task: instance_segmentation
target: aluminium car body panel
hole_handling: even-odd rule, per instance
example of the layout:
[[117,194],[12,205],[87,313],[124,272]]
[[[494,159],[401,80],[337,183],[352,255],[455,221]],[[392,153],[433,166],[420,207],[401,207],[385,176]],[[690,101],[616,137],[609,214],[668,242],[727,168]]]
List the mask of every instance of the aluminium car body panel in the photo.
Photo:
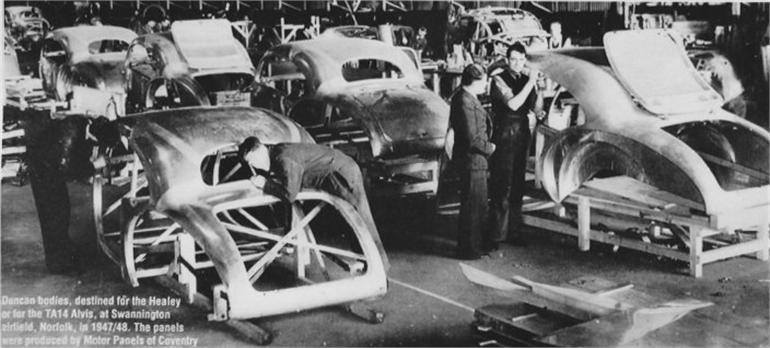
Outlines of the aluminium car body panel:
[[[448,126],[449,105],[425,87],[422,74],[408,56],[398,48],[374,40],[325,37],[319,39],[293,42],[275,47],[265,55],[258,68],[259,73],[264,73],[268,61],[288,61],[293,63],[304,77],[306,88],[305,99],[321,101],[332,105],[356,120],[368,132],[374,157],[425,153],[442,149]],[[401,78],[380,78],[357,81],[346,81],[342,72],[344,64],[366,59],[388,62],[403,72]]]
[[142,112],[147,106],[148,95],[156,82],[166,83],[165,80],[172,80],[180,85],[191,94],[188,102],[184,106],[217,104],[210,94],[216,93],[216,84],[202,82],[201,79],[224,79],[218,82],[229,83],[227,75],[236,75],[243,78],[243,84],[235,90],[225,88],[221,90],[235,93],[251,84],[255,75],[255,70],[244,47],[233,37],[231,25],[227,20],[194,20],[176,21],[168,32],[147,34],[139,37],[132,43],[126,58],[124,68],[128,82],[124,88],[129,97],[129,106]]
[[51,62],[42,64],[42,76],[46,81],[45,85],[49,89],[54,88],[54,80],[58,78],[57,71],[66,70],[71,79],[84,84],[88,87],[95,88],[103,91],[118,92],[123,92],[123,77],[121,69],[125,56],[125,52],[91,53],[88,46],[96,41],[111,40],[117,40],[129,44],[137,35],[126,28],[110,26],[79,26],[56,29],[50,32],[46,39],[56,41],[66,53],[66,57],[62,63]]
[[[139,44],[159,55],[159,59],[156,73],[160,76],[171,78],[189,75],[204,75],[225,72],[236,72],[254,75],[254,68],[244,47],[234,38],[230,29],[230,23],[225,20],[187,20],[174,22],[169,32],[147,34],[136,39],[135,44]],[[126,64],[134,63],[129,56]]]
[[[752,207],[770,204],[770,187],[767,182],[767,160],[758,160],[755,170],[761,177],[758,182],[739,190],[727,190],[722,187],[700,153],[673,134],[665,130],[678,125],[703,124],[725,124],[753,135],[758,139],[757,149],[766,153],[770,136],[767,131],[721,109],[717,106],[705,111],[661,115],[652,112],[639,105],[619,80],[600,47],[531,53],[532,65],[565,88],[576,98],[585,115],[585,123],[556,133],[547,143],[538,164],[544,186],[554,200],[560,201],[601,169],[627,175],[652,185],[702,204],[706,213],[715,215]],[[707,98],[704,103],[714,104]]]
[[[144,113],[131,117],[133,124],[130,140],[142,163],[148,181],[151,203],[154,209],[167,215],[193,236],[210,258],[225,286],[226,296],[215,293],[217,299],[226,299],[227,304],[220,314],[218,305],[213,309],[218,320],[252,318],[294,312],[306,309],[355,301],[384,294],[387,288],[385,271],[373,240],[353,207],[338,198],[318,192],[300,192],[298,199],[320,199],[335,207],[352,227],[361,244],[368,268],[362,275],[350,278],[336,279],[321,283],[262,291],[253,287],[234,238],[216,214],[224,211],[279,201],[265,194],[248,180],[238,180],[217,185],[208,185],[204,182],[200,167],[205,157],[225,147],[235,145],[248,136],[256,136],[268,144],[291,142],[313,143],[311,136],[297,124],[280,115],[268,110],[245,107],[194,107]],[[270,252],[264,258],[271,259]]]
[[443,149],[448,124],[442,121],[442,115],[448,115],[449,110],[447,104],[428,89],[408,86],[398,83],[391,84],[379,82],[375,84],[360,83],[352,85],[335,93],[323,96],[320,100],[339,106],[346,115],[356,115],[369,133],[373,156],[390,158],[434,152],[439,149]]
[[137,36],[134,32],[128,29],[121,27],[107,25],[97,26],[92,26],[80,25],[82,26],[68,27],[56,29],[50,32],[47,37],[62,43],[69,56],[69,61],[73,64],[86,60],[93,59],[91,56],[100,56],[105,55],[103,59],[111,61],[121,55],[109,53],[96,54],[89,52],[89,45],[95,41],[104,40],[118,40],[129,43]]
[[[546,38],[550,35],[542,27],[539,20],[530,12],[515,8],[497,7],[486,7],[470,10],[460,18],[461,28],[460,32],[464,32],[469,37],[459,37],[463,41],[469,40],[475,44],[474,54],[480,53],[479,48],[500,42],[510,45],[516,42],[521,42],[531,51],[545,49],[547,48]],[[463,28],[463,23],[473,26],[473,28]],[[487,50],[488,55],[494,54],[492,50]]]
[[[90,105],[86,102],[77,103],[84,109],[72,111],[105,116],[112,118],[123,114],[124,86],[124,77],[122,67],[125,56],[124,48],[136,37],[135,33],[125,28],[112,26],[79,26],[55,29],[48,34],[43,45],[40,64],[40,71],[45,91],[63,101],[73,99],[84,101],[93,98],[105,99]],[[75,86],[99,90],[86,92],[87,96],[74,94],[84,90]],[[110,102],[115,105],[107,111],[100,106]],[[48,54],[59,54],[53,57]]]
[[[674,31],[658,30],[634,31],[608,32],[604,37],[605,51],[617,78],[630,94],[646,109],[656,114],[681,114],[693,112],[706,112],[720,106],[723,102],[721,96],[702,79],[688,57],[681,43],[681,38]],[[655,47],[654,54],[649,48]],[[660,81],[668,82],[662,85]]]
[[313,142],[312,137],[297,124],[280,115],[268,110],[246,107],[191,107],[138,114],[131,117],[131,121],[134,125],[131,138],[134,147],[147,165],[145,167],[152,201],[157,203],[168,190],[184,186],[197,187],[205,184],[201,176],[200,165],[204,157],[223,147],[235,144],[250,136],[257,136],[266,144],[281,142]]

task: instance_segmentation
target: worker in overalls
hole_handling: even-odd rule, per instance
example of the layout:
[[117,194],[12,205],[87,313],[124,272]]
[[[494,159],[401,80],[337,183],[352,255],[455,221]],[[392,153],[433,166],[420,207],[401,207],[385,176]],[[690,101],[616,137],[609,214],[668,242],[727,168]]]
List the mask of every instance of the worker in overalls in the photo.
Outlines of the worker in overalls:
[[294,202],[298,193],[303,189],[318,189],[339,197],[350,203],[360,214],[381,255],[385,269],[389,269],[389,262],[373,219],[363,183],[363,179],[360,169],[353,159],[339,151],[323,145],[302,143],[285,143],[268,146],[263,144],[257,137],[248,137],[239,146],[239,157],[251,166],[254,176],[250,179],[255,186],[263,188],[264,192],[275,196],[289,202]]
[[486,225],[488,220],[488,188],[487,184],[488,168],[488,157],[495,152],[495,145],[488,140],[492,133],[491,120],[476,96],[482,94],[486,88],[487,78],[484,70],[478,63],[466,66],[462,74],[462,87],[457,90],[451,99],[450,124],[454,132],[454,142],[452,160],[460,178],[461,201],[458,231],[458,257],[465,259],[477,259],[496,248],[496,241],[492,238]]
[[526,68],[526,48],[518,42],[509,47],[507,54],[507,65],[489,72],[492,80],[490,93],[494,118],[494,133],[492,141],[498,148],[490,158],[490,226],[497,241],[508,240],[514,244],[525,245],[520,233],[522,219],[521,214],[522,200],[525,189],[525,179],[527,160],[531,133],[529,123],[529,114],[534,110],[537,99],[536,88],[538,73]]

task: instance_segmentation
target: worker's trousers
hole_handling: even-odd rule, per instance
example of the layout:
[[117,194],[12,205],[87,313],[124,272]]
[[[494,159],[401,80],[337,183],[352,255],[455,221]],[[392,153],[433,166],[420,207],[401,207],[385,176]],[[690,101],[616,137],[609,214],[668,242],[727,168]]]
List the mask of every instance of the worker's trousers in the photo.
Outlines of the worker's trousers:
[[460,185],[461,202],[459,219],[458,244],[459,257],[466,259],[474,259],[481,256],[491,241],[486,224],[488,211],[487,178],[488,173],[487,169],[470,169],[464,168],[460,174]]
[[497,148],[490,158],[490,224],[494,241],[500,241],[516,239],[522,223],[522,199],[525,192],[525,177],[530,138],[530,131],[527,117],[514,117],[498,121],[493,140]]
[[374,242],[378,249],[387,272],[390,267],[389,261],[373,218],[367,196],[364,187],[363,178],[359,166],[355,166],[345,167],[332,175],[326,183],[329,187],[324,188],[326,191],[339,196],[354,206],[364,221]]

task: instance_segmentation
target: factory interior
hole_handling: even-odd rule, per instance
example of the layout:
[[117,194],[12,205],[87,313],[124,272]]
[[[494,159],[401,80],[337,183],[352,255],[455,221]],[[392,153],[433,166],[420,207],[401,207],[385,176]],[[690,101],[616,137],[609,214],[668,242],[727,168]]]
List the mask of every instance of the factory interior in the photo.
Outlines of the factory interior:
[[770,2],[421,1],[367,0],[112,1],[4,1],[2,184],[0,218],[0,347],[57,347],[436,346],[767,347],[770,340]]

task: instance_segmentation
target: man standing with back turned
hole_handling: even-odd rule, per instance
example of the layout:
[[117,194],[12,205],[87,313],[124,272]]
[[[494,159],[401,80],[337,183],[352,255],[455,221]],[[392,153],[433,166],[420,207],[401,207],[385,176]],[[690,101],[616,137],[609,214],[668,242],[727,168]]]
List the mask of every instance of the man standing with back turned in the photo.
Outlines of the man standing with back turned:
[[498,242],[506,239],[514,244],[525,245],[520,233],[522,220],[521,215],[522,200],[525,189],[525,179],[530,133],[528,114],[532,111],[536,103],[535,89],[538,73],[525,68],[526,58],[526,48],[518,41],[507,50],[507,65],[489,72],[492,79],[491,94],[495,133],[492,140],[498,149],[490,159],[490,180],[491,202],[490,223],[494,237]]
[[477,259],[490,250],[492,242],[486,225],[488,208],[487,182],[488,168],[487,159],[495,150],[495,145],[488,140],[491,134],[491,121],[476,95],[483,93],[486,87],[487,79],[483,68],[477,64],[470,64],[463,70],[461,79],[462,87],[452,96],[450,114],[450,122],[455,134],[455,140],[452,153],[452,159],[460,175],[461,204],[458,230],[459,234],[458,241],[459,257],[466,259]]

